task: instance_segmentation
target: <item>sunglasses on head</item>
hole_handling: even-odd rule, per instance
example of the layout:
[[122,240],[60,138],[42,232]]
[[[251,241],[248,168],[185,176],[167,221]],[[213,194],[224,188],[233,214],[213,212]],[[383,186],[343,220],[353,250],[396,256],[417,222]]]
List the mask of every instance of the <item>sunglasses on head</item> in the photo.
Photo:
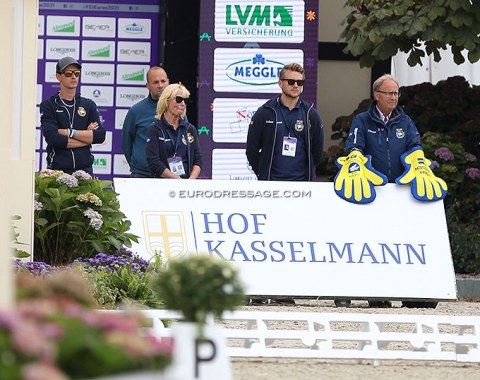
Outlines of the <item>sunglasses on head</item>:
[[293,86],[296,82],[298,86],[303,86],[305,82],[305,80],[301,80],[287,79],[280,79],[283,81],[287,81],[288,84],[292,86]]
[[185,103],[186,104],[187,103],[189,99],[188,97],[186,98],[179,96],[175,96],[175,99],[176,103],[180,104],[183,100]]
[[81,71],[79,70],[66,70],[62,73],[66,76],[64,77],[72,77],[70,76],[75,75],[75,77],[79,77],[81,73]]

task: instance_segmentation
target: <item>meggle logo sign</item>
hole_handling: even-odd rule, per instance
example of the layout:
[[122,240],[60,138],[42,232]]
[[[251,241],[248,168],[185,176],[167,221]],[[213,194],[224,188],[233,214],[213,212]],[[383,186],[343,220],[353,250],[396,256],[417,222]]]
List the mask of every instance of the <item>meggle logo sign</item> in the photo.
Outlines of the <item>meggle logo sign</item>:
[[251,1],[247,2],[243,1],[219,0],[216,3],[215,40],[232,42],[236,41],[247,42],[300,43],[304,41],[304,22],[305,6],[304,1],[295,0],[286,2],[258,1]]
[[280,72],[284,65],[291,62],[296,62],[303,65],[303,51],[298,49],[290,49],[286,50],[278,49],[232,49],[220,48],[215,50],[214,55],[214,90],[218,92],[245,92],[268,93],[279,93],[278,81]]
[[151,39],[151,19],[130,19],[118,18],[118,38],[143,39]]

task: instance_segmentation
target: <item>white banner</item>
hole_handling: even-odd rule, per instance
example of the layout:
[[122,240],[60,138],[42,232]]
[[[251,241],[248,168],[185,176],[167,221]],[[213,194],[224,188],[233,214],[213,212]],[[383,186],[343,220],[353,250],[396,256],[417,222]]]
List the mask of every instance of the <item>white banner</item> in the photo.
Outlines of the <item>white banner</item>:
[[442,202],[418,202],[411,196],[409,187],[392,184],[377,188],[377,198],[373,203],[366,205],[351,204],[337,197],[331,183],[206,180],[180,180],[115,178],[114,183],[123,212],[132,223],[131,232],[140,236],[140,242],[132,250],[148,260],[157,252],[167,259],[192,253],[207,253],[234,263],[239,269],[248,294],[362,298],[456,300],[456,287],[445,216]]

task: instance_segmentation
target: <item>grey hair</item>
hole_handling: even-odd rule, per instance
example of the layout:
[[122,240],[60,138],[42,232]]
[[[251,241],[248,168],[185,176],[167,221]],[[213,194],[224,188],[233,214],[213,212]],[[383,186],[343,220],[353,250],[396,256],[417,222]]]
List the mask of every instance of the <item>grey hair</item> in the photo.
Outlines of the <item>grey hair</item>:
[[376,80],[374,82],[372,86],[372,88],[373,92],[377,91],[382,85],[386,80],[390,80],[394,81],[397,85],[397,87],[400,87],[398,81],[390,74],[384,74]]

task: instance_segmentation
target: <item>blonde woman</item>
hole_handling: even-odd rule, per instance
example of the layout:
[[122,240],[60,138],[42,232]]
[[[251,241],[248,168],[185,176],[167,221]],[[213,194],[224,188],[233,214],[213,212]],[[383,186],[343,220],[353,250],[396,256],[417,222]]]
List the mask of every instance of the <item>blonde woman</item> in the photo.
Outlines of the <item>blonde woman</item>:
[[155,116],[156,122],[149,127],[146,148],[147,161],[153,177],[179,179],[183,178],[194,179],[198,178],[201,171],[202,163],[202,156],[199,147],[197,129],[185,119],[186,108],[190,93],[182,84],[171,84],[163,90],[157,104],[157,111]]

